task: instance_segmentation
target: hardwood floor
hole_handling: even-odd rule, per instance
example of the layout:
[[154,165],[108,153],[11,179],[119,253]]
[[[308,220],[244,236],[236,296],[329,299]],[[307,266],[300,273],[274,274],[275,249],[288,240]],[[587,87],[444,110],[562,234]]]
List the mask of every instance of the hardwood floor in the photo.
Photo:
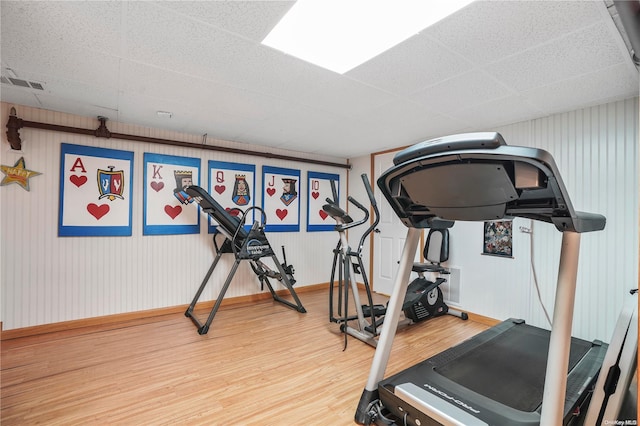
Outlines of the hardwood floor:
[[[328,321],[328,291],[301,292],[300,297],[308,313],[302,314],[270,300],[257,303],[224,307],[218,313],[207,335],[199,336],[190,319],[178,314],[1,341],[1,422],[3,426],[40,424],[53,425],[177,425],[352,425],[356,406],[367,378],[374,348],[349,337],[347,349],[343,351],[343,337],[337,325]],[[451,316],[442,316],[402,330],[396,338],[386,375],[392,374],[485,330],[489,326],[473,321],[464,321]]]

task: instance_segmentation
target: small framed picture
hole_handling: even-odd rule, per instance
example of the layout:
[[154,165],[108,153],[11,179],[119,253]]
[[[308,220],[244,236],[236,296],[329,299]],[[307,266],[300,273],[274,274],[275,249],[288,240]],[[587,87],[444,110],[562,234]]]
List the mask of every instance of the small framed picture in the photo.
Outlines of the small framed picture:
[[484,228],[483,255],[488,255],[513,258],[513,237],[512,220],[502,220],[500,221],[488,221],[484,222]]

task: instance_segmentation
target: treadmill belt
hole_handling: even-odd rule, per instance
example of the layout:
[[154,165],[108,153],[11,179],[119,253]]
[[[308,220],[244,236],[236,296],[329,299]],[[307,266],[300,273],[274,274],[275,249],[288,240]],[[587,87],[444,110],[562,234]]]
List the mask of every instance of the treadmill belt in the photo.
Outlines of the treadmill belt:
[[[534,412],[541,404],[542,398],[550,335],[549,331],[523,324],[507,330],[479,347],[435,368],[439,374],[471,390],[515,409],[528,412]],[[580,339],[572,338],[568,371],[570,372],[591,347],[591,343]]]

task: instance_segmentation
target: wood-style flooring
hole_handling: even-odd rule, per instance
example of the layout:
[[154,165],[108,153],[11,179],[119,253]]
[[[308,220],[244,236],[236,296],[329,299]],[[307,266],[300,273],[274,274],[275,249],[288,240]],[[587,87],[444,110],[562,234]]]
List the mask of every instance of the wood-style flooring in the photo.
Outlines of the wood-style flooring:
[[[3,426],[20,425],[353,425],[355,410],[366,381],[374,352],[373,348],[351,337],[345,351],[338,325],[328,321],[328,291],[319,290],[299,293],[308,314],[302,314],[270,300],[257,303],[223,307],[218,313],[207,335],[199,336],[193,323],[182,314],[175,314],[1,341],[1,404],[0,421]],[[442,316],[404,329],[397,334],[386,375],[392,374],[485,330],[489,326],[469,320],[464,321],[452,316]]]

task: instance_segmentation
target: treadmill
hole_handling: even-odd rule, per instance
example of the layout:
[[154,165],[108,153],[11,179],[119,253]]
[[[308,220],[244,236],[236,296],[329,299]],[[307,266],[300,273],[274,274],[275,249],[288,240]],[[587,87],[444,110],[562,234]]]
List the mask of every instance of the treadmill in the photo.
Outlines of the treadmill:
[[[552,156],[544,150],[528,147],[508,146],[498,132],[484,132],[453,135],[423,142],[399,152],[394,158],[394,165],[378,179],[377,184],[395,212],[408,229],[398,271],[368,379],[357,408],[355,421],[362,424],[392,424],[393,417],[402,425],[568,425],[588,399],[607,351],[607,345],[599,341],[588,342],[571,336],[580,240],[581,233],[603,230],[607,219],[602,215],[575,211]],[[488,221],[515,217],[527,218],[553,224],[563,234],[552,331],[531,326],[518,319],[510,319],[462,343],[397,374],[383,380],[421,229],[429,228],[442,221]]]

